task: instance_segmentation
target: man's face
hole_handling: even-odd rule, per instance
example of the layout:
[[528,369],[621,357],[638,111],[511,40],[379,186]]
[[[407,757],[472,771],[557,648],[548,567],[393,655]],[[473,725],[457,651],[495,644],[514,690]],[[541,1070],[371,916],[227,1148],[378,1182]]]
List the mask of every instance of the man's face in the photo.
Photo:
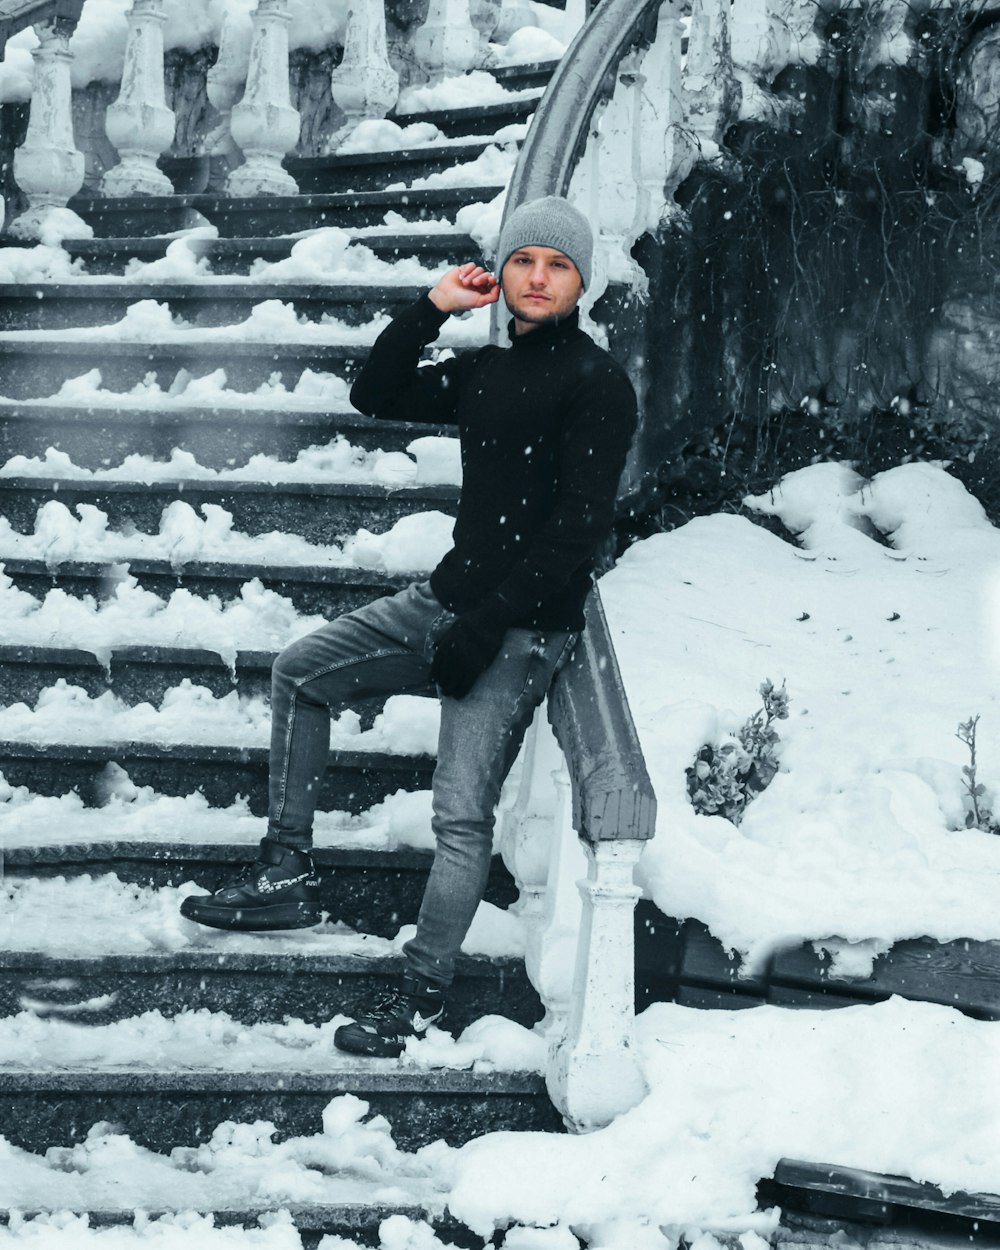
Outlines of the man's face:
[[547,246],[527,246],[515,251],[506,262],[501,273],[501,281],[505,302],[515,320],[515,330],[519,335],[541,325],[554,323],[563,319],[573,311],[582,293],[582,280],[574,263],[562,252]]

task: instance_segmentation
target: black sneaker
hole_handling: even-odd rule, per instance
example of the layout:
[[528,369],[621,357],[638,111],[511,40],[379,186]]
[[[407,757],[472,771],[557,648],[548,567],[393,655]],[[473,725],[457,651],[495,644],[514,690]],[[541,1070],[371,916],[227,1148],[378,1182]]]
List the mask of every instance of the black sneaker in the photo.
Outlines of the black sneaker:
[[404,975],[401,989],[382,998],[371,1011],[360,1015],[355,1021],[339,1027],[334,1034],[334,1044],[338,1049],[355,1054],[394,1058],[403,1052],[407,1038],[423,1034],[431,1024],[437,1022],[443,1015],[445,1004],[444,990],[440,986],[409,975]]
[[241,878],[210,895],[188,896],[181,904],[181,914],[188,919],[209,927],[233,930],[258,931],[312,927],[320,921],[319,884],[311,856],[308,852],[292,849],[266,837],[261,841],[258,859]]

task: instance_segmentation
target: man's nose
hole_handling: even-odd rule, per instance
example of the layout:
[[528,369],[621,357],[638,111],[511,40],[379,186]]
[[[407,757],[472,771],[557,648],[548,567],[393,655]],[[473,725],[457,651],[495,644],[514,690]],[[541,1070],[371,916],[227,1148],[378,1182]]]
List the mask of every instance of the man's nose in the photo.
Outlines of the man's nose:
[[532,268],[529,279],[533,286],[544,285],[547,280],[547,275],[546,271],[542,265],[537,265]]

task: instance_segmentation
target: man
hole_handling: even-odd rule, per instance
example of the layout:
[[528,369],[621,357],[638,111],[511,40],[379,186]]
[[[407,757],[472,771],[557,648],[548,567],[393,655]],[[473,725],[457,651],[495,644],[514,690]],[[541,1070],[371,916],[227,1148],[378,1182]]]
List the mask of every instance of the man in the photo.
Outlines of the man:
[[[617,486],[636,421],[635,395],[624,371],[578,327],[577,302],[591,278],[593,237],[587,220],[563,198],[547,197],[516,209],[503,229],[498,252],[500,281],[475,263],[455,267],[381,333],[351,391],[352,403],[364,414],[459,426],[464,482],[452,547],[428,579],[341,617],[288,647],[276,659],[273,672],[268,831],[250,876],[213,894],[185,899],[182,914],[209,926],[248,930],[307,926],[319,920],[318,887],[310,853],[314,811],[328,757],[330,713],[358,698],[437,685],[441,698],[441,726],[433,789],[433,825],[437,846],[414,936],[403,948],[408,967],[400,989],[336,1032],[335,1045],[353,1053],[394,1056],[441,1015],[461,945],[484,891],[490,865],[495,805],[524,733],[584,625],[583,604],[592,583],[592,559],[611,531]],[[501,287],[513,318],[511,348],[491,347],[419,369],[420,356],[450,315],[497,301]]]

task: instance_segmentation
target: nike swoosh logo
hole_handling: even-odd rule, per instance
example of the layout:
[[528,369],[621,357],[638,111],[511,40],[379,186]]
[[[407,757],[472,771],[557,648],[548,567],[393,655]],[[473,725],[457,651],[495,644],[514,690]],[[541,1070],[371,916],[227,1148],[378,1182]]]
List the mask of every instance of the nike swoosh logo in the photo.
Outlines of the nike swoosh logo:
[[415,1032],[422,1032],[426,1030],[428,1026],[438,1019],[440,1011],[429,1017],[425,1018],[419,1013],[415,1014],[412,1021],[412,1027]]

